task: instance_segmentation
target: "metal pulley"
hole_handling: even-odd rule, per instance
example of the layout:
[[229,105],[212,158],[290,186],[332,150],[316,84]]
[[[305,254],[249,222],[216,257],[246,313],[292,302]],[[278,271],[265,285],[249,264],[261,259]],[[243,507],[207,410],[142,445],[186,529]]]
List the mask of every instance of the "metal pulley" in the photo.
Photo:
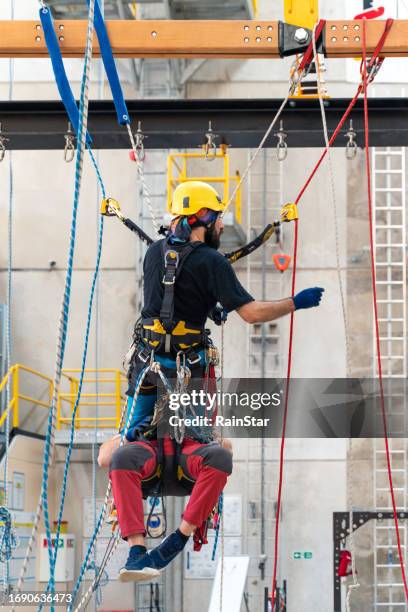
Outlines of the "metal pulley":
[[64,136],[65,140],[64,155],[64,160],[68,163],[72,162],[75,156],[75,135],[73,131],[72,132],[72,127],[70,122],[68,122],[68,126],[67,131]]
[[8,142],[9,142],[10,139],[5,137],[3,134],[2,129],[2,125],[0,122],[0,162],[4,160],[6,149],[5,143]]
[[345,152],[347,160],[351,160],[356,157],[357,153],[358,146],[355,140],[356,134],[353,128],[353,122],[354,121],[350,120],[349,128],[345,135],[348,140],[346,146]]
[[287,135],[283,128],[283,122],[281,119],[279,131],[274,134],[278,140],[277,147],[276,145],[277,157],[278,161],[282,162],[287,158],[288,150],[288,146],[286,141]]

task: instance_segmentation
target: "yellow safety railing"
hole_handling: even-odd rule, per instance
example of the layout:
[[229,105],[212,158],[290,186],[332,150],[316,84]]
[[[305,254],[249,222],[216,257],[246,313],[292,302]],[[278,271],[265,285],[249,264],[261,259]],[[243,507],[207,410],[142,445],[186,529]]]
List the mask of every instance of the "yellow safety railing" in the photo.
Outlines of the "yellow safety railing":
[[[81,400],[78,406],[74,423],[76,429],[99,428],[119,429],[122,408],[122,404],[125,399],[125,387],[128,381],[122,371],[114,369],[86,369],[83,381],[83,389],[81,395]],[[80,379],[80,369],[63,369],[62,376],[69,386],[69,391],[60,391],[58,397],[56,426],[58,430],[65,424],[70,424],[73,410],[78,392]],[[94,414],[83,416],[83,410],[86,406],[87,410],[92,407],[98,410],[98,417]],[[98,386],[98,390],[91,392],[86,388],[90,385]],[[63,416],[66,404],[69,408],[68,416]],[[99,390],[99,385],[103,386],[103,392]],[[103,410],[106,414],[100,414]]]
[[[24,401],[34,405],[49,409],[51,405],[53,390],[53,383],[52,379],[38,371],[21,364],[15,364],[8,371],[0,384],[0,393],[5,392],[6,386],[10,381],[10,397],[9,402],[0,418],[0,428],[4,423],[9,413],[12,418],[12,427],[18,427],[20,422],[20,412],[21,402]],[[45,380],[48,385],[48,402],[43,401],[21,392],[21,372],[27,373],[38,379]]]
[[[218,184],[220,185],[220,195],[224,206],[228,203],[230,195],[235,187],[240,182],[240,176],[238,170],[232,177],[230,174],[230,161],[226,146],[222,146],[209,157],[205,152],[185,153],[173,153],[168,155],[167,162],[167,207],[170,211],[174,189],[181,183],[188,181],[194,180]],[[201,160],[207,160],[221,160],[223,163],[223,172],[222,176],[194,176],[189,173],[188,162],[192,160]],[[241,224],[242,220],[241,195],[241,188],[239,188],[235,195],[234,201],[231,206],[234,210],[234,219],[236,223]]]
[[[120,370],[112,369],[86,369],[82,392],[75,419],[75,428],[110,428],[115,429],[119,427],[122,409],[122,404],[125,399],[125,388],[128,382],[125,376]],[[50,409],[53,395],[53,380],[49,377],[38,371],[21,364],[15,364],[9,370],[0,383],[0,394],[5,393],[7,384],[10,384],[10,397],[7,405],[0,417],[0,428],[4,425],[8,414],[10,415],[12,427],[19,427],[21,420],[21,403],[26,402],[32,405]],[[57,401],[57,415],[56,424],[57,430],[70,423],[79,387],[80,369],[63,369],[62,374],[62,382]],[[48,386],[46,402],[22,391],[27,381],[22,379],[21,373],[25,373],[40,381],[46,381]],[[82,409],[91,407],[98,408],[98,417],[94,414],[82,416]],[[98,385],[98,389],[92,393],[85,387],[90,384]],[[103,392],[99,392],[99,385],[104,386]],[[64,382],[68,384],[68,392],[64,388]],[[99,416],[100,411],[109,411]],[[67,403],[69,409],[65,410]]]

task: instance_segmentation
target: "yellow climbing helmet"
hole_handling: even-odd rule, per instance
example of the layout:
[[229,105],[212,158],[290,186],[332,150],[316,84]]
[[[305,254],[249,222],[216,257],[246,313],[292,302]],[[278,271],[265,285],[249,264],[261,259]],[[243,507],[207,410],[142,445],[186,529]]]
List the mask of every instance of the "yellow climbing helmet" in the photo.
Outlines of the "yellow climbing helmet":
[[203,208],[207,208],[218,212],[224,209],[221,199],[215,189],[210,185],[201,181],[187,181],[178,185],[174,192],[171,205],[171,213],[174,215],[193,215]]

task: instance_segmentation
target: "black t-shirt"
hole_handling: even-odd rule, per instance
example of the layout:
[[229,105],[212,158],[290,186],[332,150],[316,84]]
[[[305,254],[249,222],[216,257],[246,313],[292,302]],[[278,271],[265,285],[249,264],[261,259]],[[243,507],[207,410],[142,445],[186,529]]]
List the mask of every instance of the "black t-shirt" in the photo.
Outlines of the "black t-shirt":
[[[229,261],[221,253],[203,243],[199,247],[193,250],[185,260],[175,284],[174,317],[176,321],[183,320],[199,327],[203,327],[209,313],[219,301],[228,313],[253,300],[251,296],[241,285]],[[163,240],[158,240],[149,247],[144,260],[144,306],[142,312],[143,318],[153,318],[159,316],[163,297],[164,289],[162,282],[164,273]]]

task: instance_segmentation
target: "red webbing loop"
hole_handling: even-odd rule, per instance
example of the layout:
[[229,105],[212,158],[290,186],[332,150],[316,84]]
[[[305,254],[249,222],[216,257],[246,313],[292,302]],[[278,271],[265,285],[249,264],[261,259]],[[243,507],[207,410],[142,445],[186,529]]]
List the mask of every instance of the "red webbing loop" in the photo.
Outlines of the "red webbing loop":
[[363,60],[362,64],[363,70],[364,115],[365,143],[366,172],[367,178],[368,211],[369,221],[370,243],[371,273],[374,312],[376,345],[378,373],[380,392],[380,400],[382,416],[389,486],[392,505],[399,560],[406,601],[408,601],[408,588],[405,571],[399,528],[392,473],[388,437],[383,381],[378,313],[376,282],[374,247],[374,236],[371,183],[371,174],[369,144],[369,128],[367,88],[370,81],[370,75],[367,71],[366,56],[366,24],[364,19],[363,24]]
[[[279,462],[279,475],[277,504],[275,528],[274,557],[271,602],[271,609],[274,611],[278,553],[279,549],[279,527],[283,482],[284,453],[290,383],[292,363],[294,325],[294,315],[292,311],[290,319],[290,324],[288,358],[285,399]],[[351,101],[333,134],[329,141],[329,145],[323,152],[296,199],[295,202],[297,205],[327,154],[328,149],[333,143],[362,91],[366,94],[368,82],[366,78],[367,70],[372,68],[377,59],[392,26],[393,20],[388,18],[385,25],[384,31],[368,64],[364,61],[365,76],[359,86],[357,92]],[[401,567],[406,595],[408,600],[408,593],[401,553],[398,525],[392,480],[387,434],[385,436],[388,468],[393,505]],[[292,280],[292,298],[295,293],[298,244],[298,219],[295,223]],[[383,414],[384,427],[386,431],[385,408]],[[368,129],[364,130],[368,143]],[[379,362],[379,368],[381,372],[381,356]],[[366,143],[366,153],[368,156],[368,148]],[[369,191],[369,199],[371,199],[371,191]],[[380,347],[377,343],[377,352]],[[382,391],[382,378],[380,383]],[[379,333],[377,337],[379,343]]]
[[[378,58],[380,52],[391,29],[393,23],[393,19],[387,19],[383,33],[368,64],[369,69],[373,68],[376,61],[379,60],[377,64],[379,69],[384,59],[385,58]],[[360,82],[357,92],[351,101],[329,141],[329,148],[333,144],[348,117],[356,103],[359,96],[363,90],[363,84]],[[304,185],[296,198],[295,203],[298,204],[298,203],[314,177],[316,173],[327,153],[328,148],[325,148]]]
[[[308,64],[310,64],[313,56],[313,42],[311,42],[308,48],[304,54],[302,59],[299,65],[298,72],[301,73],[305,69]],[[315,40],[317,44],[319,38],[326,23],[326,20],[321,19],[318,24],[315,30]]]

